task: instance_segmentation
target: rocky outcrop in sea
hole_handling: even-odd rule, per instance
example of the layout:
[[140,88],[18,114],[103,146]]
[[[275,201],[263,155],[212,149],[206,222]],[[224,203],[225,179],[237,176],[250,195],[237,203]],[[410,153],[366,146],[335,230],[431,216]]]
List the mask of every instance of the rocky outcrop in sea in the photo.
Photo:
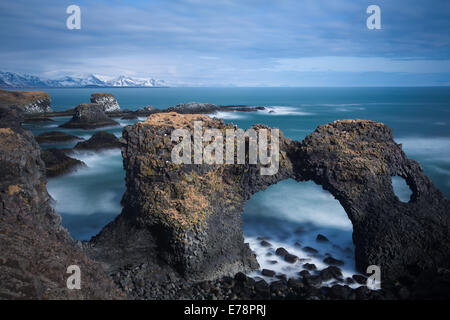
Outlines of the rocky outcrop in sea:
[[118,125],[118,123],[109,117],[105,114],[103,106],[96,104],[90,103],[92,104],[82,104],[76,107],[73,115],[72,119],[60,126],[66,128],[94,129],[95,128]]
[[38,114],[42,113],[53,112],[51,105],[50,107],[51,102],[49,94],[41,91],[12,91],[0,89],[0,106],[12,108],[13,107],[20,108],[24,113],[29,114]]
[[214,104],[208,103],[191,102],[183,104],[179,104],[175,106],[168,107],[167,109],[163,110],[163,112],[174,112],[182,114],[213,114],[220,111],[224,111],[231,112],[235,111],[248,112],[253,112],[266,109],[263,107],[253,107],[241,105],[236,105],[218,106]]
[[103,111],[106,113],[120,111],[120,108],[118,103],[114,95],[110,93],[94,93],[93,95],[92,93],[90,99],[91,103],[100,105],[103,107]]
[[121,144],[118,138],[114,134],[103,131],[99,131],[94,134],[90,139],[77,143],[74,148],[76,150],[103,150],[107,149],[120,148]]

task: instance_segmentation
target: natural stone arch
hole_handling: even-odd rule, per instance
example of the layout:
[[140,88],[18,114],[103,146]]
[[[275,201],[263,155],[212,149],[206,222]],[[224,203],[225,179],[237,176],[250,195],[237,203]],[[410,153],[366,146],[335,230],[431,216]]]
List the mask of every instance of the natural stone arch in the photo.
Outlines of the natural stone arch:
[[[259,174],[260,165],[177,165],[170,161],[171,151],[175,144],[171,139],[171,133],[178,128],[192,129],[194,121],[203,121],[203,126],[223,130],[234,126],[206,116],[165,113],[150,116],[148,120],[125,128],[123,136],[123,152],[127,191],[123,197],[124,210],[120,216],[103,230],[91,243],[96,258],[115,264],[119,248],[124,248],[120,253],[123,262],[129,256],[156,259],[188,279],[206,279],[257,268],[256,259],[243,241],[241,216],[244,203],[256,192],[287,178],[303,181],[312,180],[328,191],[341,203],[353,225],[353,236],[357,269],[363,272],[371,264],[380,266],[384,277],[392,279],[439,266],[448,266],[450,262],[449,219],[450,204],[424,174],[417,163],[406,158],[399,145],[393,141],[392,131],[381,123],[359,120],[344,120],[321,126],[300,142],[280,136],[280,166],[276,175],[264,176]],[[414,192],[410,203],[401,203],[393,192],[391,181],[393,174],[404,177]],[[253,129],[258,130],[268,127],[257,124]],[[106,247],[115,248],[110,250],[102,250]]]

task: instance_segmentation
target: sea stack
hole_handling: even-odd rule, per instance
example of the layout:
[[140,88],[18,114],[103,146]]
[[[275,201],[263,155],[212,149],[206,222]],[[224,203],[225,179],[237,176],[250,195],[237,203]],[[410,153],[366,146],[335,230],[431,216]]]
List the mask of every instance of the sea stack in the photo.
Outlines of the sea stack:
[[90,99],[91,103],[100,105],[105,113],[121,111],[118,103],[114,95],[109,93],[95,93],[91,95]]
[[81,104],[75,108],[73,118],[69,121],[59,127],[70,128],[91,129],[108,126],[114,126],[119,124],[107,116],[104,111],[104,107],[100,105],[91,103],[92,104]]
[[24,113],[29,114],[37,114],[49,112],[54,112],[50,106],[51,102],[49,94],[41,91],[12,91],[0,89],[0,104],[5,107],[18,108]]

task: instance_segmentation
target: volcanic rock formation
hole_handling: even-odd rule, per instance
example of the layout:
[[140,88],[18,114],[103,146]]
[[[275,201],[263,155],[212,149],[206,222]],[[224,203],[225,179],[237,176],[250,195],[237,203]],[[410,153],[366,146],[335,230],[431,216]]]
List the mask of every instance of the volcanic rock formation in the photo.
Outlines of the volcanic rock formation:
[[50,97],[47,93],[40,91],[12,91],[0,89],[0,105],[4,107],[18,107],[24,112],[28,114],[33,114],[51,112],[53,111],[50,105]]
[[[107,276],[99,264],[86,257],[78,245],[61,226],[61,217],[54,212],[50,205],[50,197],[47,192],[44,164],[40,157],[40,149],[32,134],[20,128],[20,124],[14,121],[21,119],[0,107],[0,261],[0,299],[106,299],[123,298],[124,296]],[[78,265],[81,271],[81,290],[68,290],[66,283],[68,277],[67,268],[71,265]]]
[[100,150],[107,149],[120,148],[121,144],[118,138],[114,134],[103,131],[99,131],[94,134],[91,138],[86,141],[78,142],[74,148],[74,149],[81,150]]
[[36,141],[39,143],[45,143],[64,142],[78,140],[83,140],[83,138],[82,138],[59,131],[52,131],[48,132],[45,132],[36,136]]
[[41,151],[41,157],[45,164],[46,174],[47,177],[53,177],[73,171],[76,168],[80,166],[86,166],[86,164],[80,160],[69,157],[63,149],[49,148],[51,149],[46,149]]
[[[193,121],[201,121],[204,128],[216,128],[222,132],[235,126],[201,115],[183,115],[175,113],[159,113],[150,116],[148,120],[125,128],[123,153],[127,190],[123,199],[124,209],[117,219],[106,227],[91,243],[91,255],[106,263],[112,270],[120,264],[141,261],[156,261],[162,273],[169,269],[178,273],[187,279],[209,279],[257,267],[255,258],[243,241],[241,215],[244,203],[255,193],[284,179],[292,178],[298,181],[312,180],[321,185],[338,199],[352,221],[357,269],[365,273],[368,265],[380,265],[383,280],[392,280],[429,274],[450,266],[450,203],[424,174],[419,164],[407,158],[400,146],[394,142],[391,129],[380,123],[363,120],[342,120],[321,126],[300,142],[280,136],[280,163],[278,172],[273,175],[260,175],[261,165],[243,164],[212,165],[202,164],[176,164],[171,161],[171,151],[177,143],[170,140],[173,129],[184,128],[192,130]],[[413,192],[411,202],[403,203],[394,194],[390,178],[395,175],[404,177]],[[261,125],[254,125],[254,130],[269,129]]]
[[103,110],[103,106],[96,104],[82,104],[76,107],[72,119],[65,123],[59,127],[68,128],[92,129],[101,127],[118,125],[118,123],[110,118],[105,114]]
[[91,103],[100,105],[103,107],[103,111],[106,113],[120,111],[120,108],[118,103],[116,99],[113,94],[107,93],[94,93],[93,95],[92,93],[90,99]]

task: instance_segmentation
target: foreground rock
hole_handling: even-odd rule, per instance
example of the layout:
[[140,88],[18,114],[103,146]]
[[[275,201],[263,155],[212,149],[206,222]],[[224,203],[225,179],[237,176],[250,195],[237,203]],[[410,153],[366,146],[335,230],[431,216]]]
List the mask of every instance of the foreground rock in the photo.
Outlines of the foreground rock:
[[77,159],[72,158],[66,155],[64,151],[60,149],[50,148],[52,149],[46,149],[41,151],[41,157],[45,164],[46,172],[47,177],[53,177],[68,173],[74,171],[78,167],[82,166],[86,166],[85,163]]
[[40,91],[12,91],[0,89],[0,105],[7,107],[17,107],[21,109],[24,113],[31,114],[36,114],[49,112],[53,111],[50,106],[50,97],[47,93]]
[[74,149],[79,150],[103,150],[107,149],[120,148],[121,144],[118,138],[114,134],[103,131],[99,131],[94,134],[89,140],[77,143]]
[[36,137],[36,141],[39,143],[44,143],[61,142],[65,142],[77,140],[83,140],[82,138],[59,131],[52,131],[50,132],[45,132],[37,136]]
[[[446,270],[450,269],[450,204],[425,175],[419,165],[405,156],[400,146],[394,142],[391,130],[381,123],[359,120],[344,120],[321,126],[299,143],[280,136],[280,163],[278,172],[270,176],[260,175],[260,165],[175,165],[170,157],[174,144],[170,138],[172,131],[178,128],[192,129],[193,121],[203,121],[203,127],[216,128],[222,132],[233,127],[220,120],[198,115],[183,115],[176,113],[159,113],[150,116],[148,120],[125,128],[123,136],[126,143],[122,150],[126,175],[127,190],[123,199],[124,209],[117,219],[106,227],[89,245],[90,254],[108,265],[110,270],[123,270],[126,263],[133,265],[151,262],[148,268],[154,272],[140,275],[157,283],[168,277],[187,280],[214,279],[234,272],[251,270],[256,267],[256,261],[243,241],[241,215],[245,201],[258,191],[287,178],[292,178],[298,181],[312,180],[321,185],[341,202],[353,225],[357,269],[364,274],[368,265],[381,266],[383,284],[403,283],[414,296],[436,295],[430,283],[440,282],[440,293],[445,287]],[[413,191],[412,202],[401,203],[393,192],[391,178],[394,174],[404,177]],[[319,276],[310,276],[307,281],[314,286],[323,282]],[[257,124],[254,129],[258,131],[265,127]],[[335,289],[334,295],[348,290]],[[318,252],[305,246],[304,251]]]
[[[0,112],[0,248],[0,299],[116,299],[125,297],[104,272],[99,264],[86,257],[77,244],[61,226],[61,217],[54,212],[50,205],[50,198],[46,189],[45,168],[40,156],[40,149],[32,134],[20,128],[18,124],[9,121],[16,118],[12,115],[5,117],[5,113]],[[82,284],[80,290],[68,290],[66,283],[68,276],[66,268],[71,265],[78,265],[82,273]]]
[[96,104],[81,104],[75,108],[73,118],[69,121],[59,127],[68,128],[93,129],[101,127],[118,125],[118,123],[107,116],[103,110],[103,106]]
[[100,105],[105,113],[121,111],[118,103],[114,95],[109,93],[92,93],[90,99],[91,103]]
[[[160,277],[165,278],[164,273],[173,272],[188,280],[213,279],[225,275],[232,275],[239,271],[249,271],[258,267],[254,254],[244,242],[241,217],[244,201],[250,194],[242,188],[241,183],[251,184],[255,190],[264,185],[270,185],[277,177],[259,175],[259,166],[223,165],[176,165],[171,162],[171,150],[174,145],[169,137],[175,128],[192,127],[192,122],[196,120],[202,121],[204,126],[223,130],[234,128],[221,120],[199,115],[182,115],[175,113],[159,113],[150,116],[148,120],[125,128],[122,136],[126,143],[122,150],[126,173],[127,191],[123,198],[124,209],[121,215],[101,232],[92,242],[92,256],[114,267],[119,267],[116,254],[121,257],[121,263],[127,259],[148,261],[150,256],[156,260],[156,264],[163,266]],[[288,170],[289,164],[284,161],[280,170],[280,175]],[[126,252],[118,252],[119,247],[126,248]],[[104,256],[105,251],[111,254]],[[123,232],[129,229],[134,231]]]

